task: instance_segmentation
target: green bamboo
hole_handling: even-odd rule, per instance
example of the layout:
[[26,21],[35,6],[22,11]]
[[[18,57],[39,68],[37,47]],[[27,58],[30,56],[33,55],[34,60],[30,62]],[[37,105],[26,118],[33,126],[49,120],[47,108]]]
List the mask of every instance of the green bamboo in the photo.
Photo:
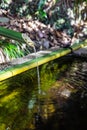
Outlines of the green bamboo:
[[0,35],[5,36],[3,37],[8,37],[8,38],[16,40],[20,42],[25,42],[22,37],[22,34],[19,32],[14,31],[9,29],[3,28],[5,27],[0,27]]
[[[25,63],[14,66],[11,67],[0,72],[0,81],[2,81],[9,78],[21,73],[33,68],[37,67],[37,63],[38,61],[38,66],[42,65],[43,64],[58,58],[66,55],[72,52],[71,51],[68,47],[67,49],[65,48],[61,48],[60,50],[52,51],[50,51],[50,53],[44,55],[37,58],[37,62],[36,63],[36,59],[29,59],[29,61],[25,62]],[[84,47],[85,46],[87,46],[87,40],[85,40],[85,41],[78,44],[77,43],[72,46],[73,51],[76,50],[77,50]]]

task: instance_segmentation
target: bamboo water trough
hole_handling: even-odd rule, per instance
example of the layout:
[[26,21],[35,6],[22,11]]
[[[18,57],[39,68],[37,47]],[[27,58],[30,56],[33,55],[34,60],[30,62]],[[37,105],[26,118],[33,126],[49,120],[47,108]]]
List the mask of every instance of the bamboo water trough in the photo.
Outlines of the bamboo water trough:
[[[37,67],[37,63],[38,61],[38,66],[39,66],[45,63],[53,60],[66,55],[72,52],[71,51],[69,48],[63,48],[59,49],[55,48],[57,49],[50,49],[45,51],[41,51],[37,52],[37,61],[36,60],[35,56],[36,54],[34,53],[30,54],[26,56],[24,57],[26,58],[21,58],[14,60],[11,64],[11,66],[4,70],[0,71],[0,81],[2,81],[17,75],[26,71],[33,68]],[[15,31],[6,29],[1,27],[0,28],[0,35],[16,40],[21,42],[25,42],[23,38],[22,39],[22,34],[18,32],[15,33]],[[77,43],[73,45],[72,44],[72,48],[74,51],[84,47],[85,46],[87,46],[87,40],[85,40],[85,41],[78,44]]]

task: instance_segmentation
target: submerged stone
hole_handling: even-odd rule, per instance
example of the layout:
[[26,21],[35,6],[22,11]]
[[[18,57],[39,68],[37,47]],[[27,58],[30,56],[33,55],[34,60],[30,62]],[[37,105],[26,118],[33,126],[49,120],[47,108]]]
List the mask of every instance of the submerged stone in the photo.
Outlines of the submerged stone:
[[70,96],[71,92],[69,89],[65,88],[61,93],[62,94],[60,95],[68,98]]

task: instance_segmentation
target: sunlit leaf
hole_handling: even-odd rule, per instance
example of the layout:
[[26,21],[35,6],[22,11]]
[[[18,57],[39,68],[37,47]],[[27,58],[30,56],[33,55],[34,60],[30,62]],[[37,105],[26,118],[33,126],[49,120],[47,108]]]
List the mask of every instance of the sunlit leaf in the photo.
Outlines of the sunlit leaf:
[[47,0],[40,0],[38,7],[38,10],[42,9],[42,8],[44,5],[46,1]]

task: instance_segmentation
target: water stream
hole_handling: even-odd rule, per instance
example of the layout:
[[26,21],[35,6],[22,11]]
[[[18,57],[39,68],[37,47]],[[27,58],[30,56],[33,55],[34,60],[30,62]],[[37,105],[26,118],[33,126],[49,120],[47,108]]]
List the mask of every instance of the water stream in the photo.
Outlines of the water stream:
[[40,78],[40,75],[38,62],[36,49],[34,45],[33,49],[34,48],[35,55],[37,66],[37,75],[38,87],[37,100],[37,104],[38,108],[37,106],[37,112],[34,113],[34,123],[36,127],[38,127],[38,123],[41,122],[42,119],[41,114],[41,109],[40,98],[42,90],[41,92]]
[[37,58],[37,54],[35,46],[33,47],[34,49],[35,55],[37,66],[37,75],[38,87],[38,94],[41,94],[41,90],[40,83],[40,78],[39,67]]

